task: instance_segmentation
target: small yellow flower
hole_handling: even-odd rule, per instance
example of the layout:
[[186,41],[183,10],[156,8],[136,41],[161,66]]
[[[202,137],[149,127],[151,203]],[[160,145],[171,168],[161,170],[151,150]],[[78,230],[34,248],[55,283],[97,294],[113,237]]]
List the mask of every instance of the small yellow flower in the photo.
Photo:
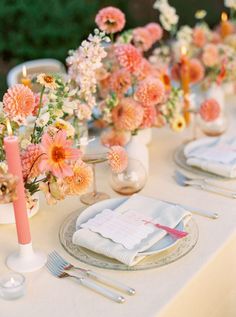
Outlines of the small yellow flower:
[[176,132],[180,132],[184,130],[186,126],[186,123],[184,117],[180,115],[179,115],[175,117],[171,123],[171,129]]
[[200,20],[205,18],[207,14],[208,13],[204,10],[197,10],[195,13],[195,18]]
[[66,121],[61,119],[57,119],[53,125],[53,126],[59,130],[64,130],[66,132],[67,136],[67,137],[71,137],[71,138],[73,137],[75,133],[75,129],[74,128],[70,123]]
[[56,89],[57,87],[57,85],[54,77],[51,75],[43,73],[42,73],[37,76],[37,82],[43,86],[50,89]]

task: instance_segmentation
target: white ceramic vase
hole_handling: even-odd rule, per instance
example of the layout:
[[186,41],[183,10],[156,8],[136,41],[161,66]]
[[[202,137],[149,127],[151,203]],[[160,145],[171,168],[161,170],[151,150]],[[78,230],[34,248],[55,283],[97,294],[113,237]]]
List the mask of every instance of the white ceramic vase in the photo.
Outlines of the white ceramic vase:
[[130,141],[127,145],[126,148],[127,154],[128,152],[128,157],[136,160],[140,161],[144,167],[148,176],[149,172],[149,152],[147,147],[140,139],[138,135],[133,135],[135,136],[132,136]]
[[147,145],[151,143],[152,137],[152,130],[151,128],[147,128],[145,129],[139,130],[137,136],[143,144]]
[[224,90],[222,86],[223,85],[217,85],[216,83],[212,83],[208,90],[206,92],[206,97],[207,99],[212,98],[214,98],[219,104],[221,108],[221,110],[224,110],[225,106],[225,95]]
[[[9,204],[1,204],[0,207],[0,224],[11,224],[15,223],[15,221],[13,205],[12,203],[7,203]],[[36,193],[32,196],[36,199],[36,203],[33,209],[27,211],[28,215],[29,219],[30,218],[36,214],[38,212],[39,208],[39,195],[40,194]]]

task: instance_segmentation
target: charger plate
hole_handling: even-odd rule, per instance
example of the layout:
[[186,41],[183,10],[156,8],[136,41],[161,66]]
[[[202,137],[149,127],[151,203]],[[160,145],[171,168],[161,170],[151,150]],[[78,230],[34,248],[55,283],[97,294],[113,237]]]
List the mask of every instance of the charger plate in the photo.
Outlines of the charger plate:
[[182,144],[175,150],[174,155],[174,161],[176,164],[178,166],[186,171],[187,171],[200,176],[210,178],[222,180],[226,181],[231,179],[225,177],[208,172],[201,169],[200,168],[188,165],[187,162],[186,158],[184,154],[184,149],[187,144]]
[[128,271],[143,270],[159,267],[166,265],[175,261],[181,258],[185,255],[191,251],[196,244],[198,240],[198,227],[196,223],[193,218],[187,224],[184,229],[189,233],[186,237],[179,240],[174,244],[168,248],[163,250],[163,252],[159,252],[156,254],[146,256],[144,259],[135,265],[130,267],[116,260],[94,252],[87,249],[79,246],[72,243],[72,237],[76,229],[76,223],[78,216],[82,213],[88,207],[83,207],[78,210],[74,212],[67,217],[62,224],[60,228],[59,235],[60,242],[66,251],[72,256],[80,261],[90,265],[102,268],[108,269]]

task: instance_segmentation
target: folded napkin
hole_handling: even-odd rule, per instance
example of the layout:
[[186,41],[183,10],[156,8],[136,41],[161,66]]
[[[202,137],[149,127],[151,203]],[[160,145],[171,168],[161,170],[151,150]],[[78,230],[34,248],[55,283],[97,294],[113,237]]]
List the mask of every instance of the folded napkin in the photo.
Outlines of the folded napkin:
[[185,146],[184,153],[187,160],[187,164],[193,166],[200,168],[203,170],[222,176],[229,178],[236,178],[236,137],[222,137],[220,138],[205,138],[194,141]]
[[[162,239],[167,233],[163,230],[157,228],[132,249],[127,249],[122,245],[104,237],[97,233],[92,231],[87,228],[82,228],[80,227],[84,220],[80,220],[80,215],[77,220],[76,229],[77,229],[73,236],[73,243],[109,257],[117,260],[129,266],[133,266],[144,258],[141,252],[145,251]],[[182,207],[172,205],[149,197],[138,195],[133,195],[123,203],[115,209],[116,212],[123,213],[129,210],[133,210],[137,213],[141,213],[144,218],[151,218],[156,223],[157,223],[174,228],[183,220],[185,225],[192,215]],[[98,211],[97,213],[102,212],[102,210]]]

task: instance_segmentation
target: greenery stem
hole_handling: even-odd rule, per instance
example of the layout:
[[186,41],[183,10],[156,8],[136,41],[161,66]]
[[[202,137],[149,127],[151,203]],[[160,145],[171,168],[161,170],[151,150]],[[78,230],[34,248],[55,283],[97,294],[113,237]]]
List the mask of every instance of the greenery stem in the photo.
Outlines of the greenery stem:
[[35,139],[35,138],[36,122],[39,117],[41,111],[42,105],[43,95],[45,90],[45,86],[43,86],[40,93],[39,109],[38,110],[37,117],[36,117],[34,126],[31,139],[31,142],[34,143]]

